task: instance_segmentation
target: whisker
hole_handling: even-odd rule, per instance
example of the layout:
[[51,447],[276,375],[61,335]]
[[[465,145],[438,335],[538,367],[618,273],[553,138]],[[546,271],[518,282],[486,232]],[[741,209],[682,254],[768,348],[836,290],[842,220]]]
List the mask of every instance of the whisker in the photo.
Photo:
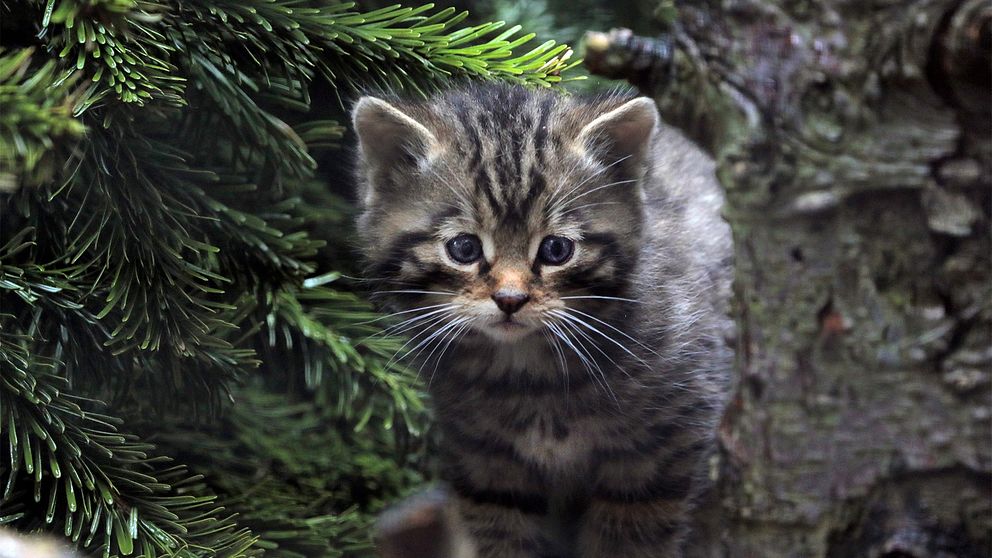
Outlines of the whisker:
[[[615,394],[605,381],[605,374],[603,378],[597,375],[593,367],[594,362],[585,350],[578,347],[583,345],[578,340],[568,333],[569,329],[566,329],[563,322],[552,323],[548,322],[548,327],[552,331],[577,355],[589,374],[591,378],[616,400]],[[596,367],[602,372],[597,363]]]
[[604,321],[592,315],[574,308],[568,308],[564,310],[579,314],[595,321],[615,331],[655,355],[660,356],[654,349],[646,345],[640,341],[632,337],[627,333]]
[[374,284],[385,284],[401,286],[414,286],[418,284],[414,282],[401,280],[391,277],[370,277],[372,276],[359,277],[347,275],[341,275],[340,278],[357,283]]
[[554,205],[555,209],[562,208],[567,208],[569,204],[573,203],[579,199],[600,190],[610,187],[632,183],[638,181],[633,179],[629,179],[627,180],[617,181],[596,187],[573,196],[567,200],[558,202]]
[[402,321],[385,328],[381,331],[369,336],[371,338],[387,335],[397,335],[412,328],[407,326],[409,326],[432,316],[455,309],[455,305],[445,305],[451,307],[431,311],[425,314],[413,317]]
[[[434,340],[443,339],[443,334],[450,330],[454,327],[462,323],[469,318],[456,318],[438,329],[432,332],[415,346],[403,355],[399,360],[404,360],[412,354],[414,359],[429,346]],[[419,378],[419,369],[418,376]]]
[[[438,340],[439,342],[424,359],[420,367],[422,369],[424,365],[430,358],[440,347],[440,342],[444,342],[444,334],[463,324],[471,318],[466,317],[458,317],[435,331],[434,338]],[[429,345],[425,345],[421,350],[414,354],[413,358],[417,358],[421,352],[427,349]]]
[[431,305],[423,307],[414,308],[385,315],[369,320],[352,324],[355,325],[365,325],[370,324],[400,315],[406,314],[414,312],[447,306],[455,307],[454,305],[449,303],[445,303],[443,304]]
[[569,396],[569,376],[565,357],[560,344],[557,339],[550,331],[547,327],[547,322],[543,320],[541,322],[544,327],[542,333],[549,345],[556,354],[564,386],[564,394],[566,401]]
[[390,290],[386,291],[373,291],[370,296],[373,296],[385,294],[427,294],[440,295],[457,296],[458,293],[451,291],[438,291],[416,290]]
[[455,187],[451,180],[446,179],[436,168],[430,166],[430,173],[442,183],[446,185],[453,195],[458,204],[457,206],[449,202],[443,202],[447,205],[466,213],[471,213],[471,203],[467,189],[459,192]]
[[603,350],[595,340],[588,334],[577,327],[574,330],[575,333],[581,336],[585,339],[602,355],[622,372],[629,377],[630,375],[607,353]]
[[573,208],[567,210],[560,213],[561,216],[567,215],[574,212],[593,207],[609,205],[626,205],[621,202],[610,201],[612,202],[594,202],[586,204]]
[[582,295],[578,296],[567,296],[559,297],[560,300],[594,299],[612,300],[617,301],[627,302],[639,304],[643,304],[642,301],[626,298],[618,297],[595,295]]
[[[431,384],[436,373],[445,353],[455,340],[470,328],[475,318],[471,318],[464,323],[450,338],[444,346],[435,361],[435,365],[427,382],[428,388]],[[418,377],[420,372],[418,369]]]
[[[566,197],[574,192],[593,179],[603,174],[612,167],[621,163],[633,155],[628,155],[628,156],[621,158],[599,170],[591,175],[569,190],[569,191],[562,195],[562,197]],[[554,192],[554,196],[558,196],[560,192],[560,187]]]
[[591,368],[583,353],[576,348],[565,336],[564,332],[561,327],[561,323],[547,322],[546,326],[556,337],[562,341],[577,355],[584,366],[591,372]]
[[546,327],[547,325],[546,321],[542,320],[542,324],[545,328],[542,332],[549,342],[549,344],[556,353],[562,371],[566,382],[566,393],[567,391],[567,380],[568,378],[566,361],[559,342],[549,331]]
[[[594,358],[585,345],[577,336],[582,333],[577,326],[564,322],[558,323],[567,333],[571,333],[571,338],[585,353],[588,359],[595,365],[595,369],[602,381],[602,385],[617,404],[619,409],[620,404],[618,399],[610,386],[605,372],[600,365],[598,361]],[[603,351],[597,347],[596,348],[602,353]],[[590,337],[585,336],[587,340]]]
[[386,368],[390,365],[400,360],[404,357],[397,359],[398,354],[405,349],[409,344],[413,342],[424,333],[430,331],[426,328],[430,326],[443,321],[450,315],[448,314],[443,314],[439,317],[436,317],[423,324],[419,325],[425,329],[412,336],[397,349],[387,363]]
[[551,313],[578,326],[583,326],[606,339],[618,347],[632,357],[641,363],[646,365],[647,363],[624,345],[593,326],[574,316],[568,315],[562,312],[552,311]]

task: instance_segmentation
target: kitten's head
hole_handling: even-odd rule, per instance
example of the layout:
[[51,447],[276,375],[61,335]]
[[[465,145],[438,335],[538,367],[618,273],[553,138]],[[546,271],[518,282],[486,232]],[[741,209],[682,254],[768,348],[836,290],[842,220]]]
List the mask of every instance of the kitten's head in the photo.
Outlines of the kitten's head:
[[652,102],[644,98],[575,99],[548,92],[501,86],[452,91],[425,103],[363,97],[352,114],[360,142],[360,196],[364,211],[358,225],[373,277],[392,308],[425,328],[448,328],[447,333],[476,332],[500,342],[513,342],[561,321],[561,313],[570,310],[600,313],[613,297],[624,297],[631,268],[636,265],[642,221],[642,195],[640,187],[658,114]]

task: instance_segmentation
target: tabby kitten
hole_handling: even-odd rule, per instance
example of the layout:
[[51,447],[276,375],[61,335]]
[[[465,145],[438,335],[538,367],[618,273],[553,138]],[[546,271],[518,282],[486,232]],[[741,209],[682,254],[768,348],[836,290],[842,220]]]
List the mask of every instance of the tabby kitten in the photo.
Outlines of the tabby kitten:
[[442,475],[454,492],[457,510],[480,557],[678,557],[692,500],[704,483],[703,462],[712,445],[716,417],[722,408],[730,354],[723,337],[728,327],[724,305],[729,283],[730,234],[718,213],[722,200],[710,160],[674,130],[660,123],[654,104],[649,99],[617,96],[583,99],[517,87],[490,85],[444,93],[426,102],[361,98],[352,113],[360,142],[360,232],[371,275],[388,307],[404,320],[393,329],[414,334],[405,350],[428,381],[443,438]]

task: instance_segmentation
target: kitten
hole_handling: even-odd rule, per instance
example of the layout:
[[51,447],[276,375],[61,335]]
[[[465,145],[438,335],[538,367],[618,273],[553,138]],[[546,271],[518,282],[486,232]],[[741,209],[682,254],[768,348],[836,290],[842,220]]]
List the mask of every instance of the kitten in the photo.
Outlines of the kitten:
[[443,439],[442,476],[454,491],[457,509],[480,557],[678,557],[691,502],[704,485],[703,464],[712,446],[716,419],[722,408],[731,355],[724,339],[729,327],[725,305],[729,289],[731,246],[729,228],[718,215],[722,199],[711,161],[676,131],[662,124],[651,99],[614,96],[586,99],[503,85],[486,85],[444,93],[426,102],[362,98],[352,112],[360,146],[360,234],[373,277],[388,308],[404,319],[395,329],[414,335],[405,350],[428,382]]

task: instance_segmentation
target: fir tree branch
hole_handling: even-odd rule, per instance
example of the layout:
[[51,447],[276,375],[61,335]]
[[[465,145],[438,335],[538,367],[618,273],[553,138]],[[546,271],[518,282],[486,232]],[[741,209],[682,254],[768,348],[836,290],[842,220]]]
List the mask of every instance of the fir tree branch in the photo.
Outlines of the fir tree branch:
[[78,101],[80,90],[74,88],[78,74],[67,77],[56,86],[52,86],[56,73],[55,62],[48,62],[39,67],[33,67],[35,49],[23,49],[18,51],[0,52],[0,113],[0,193],[14,191],[22,184],[30,186],[40,184],[52,178],[60,158],[57,146],[80,139],[85,131],[85,125],[72,116],[73,107]]
[[[250,60],[260,61],[272,58],[264,55],[272,51],[284,67],[306,77],[317,71],[336,86],[345,85],[356,89],[373,85],[414,89],[434,88],[453,77],[498,78],[538,85],[547,85],[561,80],[560,74],[577,64],[578,60],[570,62],[571,50],[550,40],[514,58],[514,51],[534,38],[532,34],[518,35],[520,28],[516,26],[497,34],[503,24],[497,22],[459,29],[455,27],[469,15],[449,7],[432,13],[433,3],[413,8],[398,5],[362,13],[353,11],[351,3],[338,3],[327,6],[311,7],[289,0],[218,1],[194,0],[188,4],[198,15],[190,20],[229,27],[229,33],[239,33],[241,47],[247,51]],[[286,55],[286,42],[294,42],[303,47]],[[215,21],[206,16],[205,12],[215,16]],[[281,43],[272,49],[270,42]]]
[[177,106],[182,104],[184,79],[175,74],[176,68],[168,59],[175,54],[175,47],[168,44],[160,26],[165,18],[165,7],[157,3],[138,0],[47,0],[42,18],[42,36],[47,42],[49,49],[63,61],[64,77],[68,78],[77,70],[86,70],[93,84],[86,90],[86,99],[79,110],[84,110],[112,93],[123,102],[141,104],[154,100]]
[[[284,280],[307,273],[311,268],[300,259],[312,256],[319,243],[298,234],[286,234],[255,215],[239,211],[207,195],[203,189],[218,179],[214,174],[192,170],[172,147],[137,135],[119,139],[102,131],[91,135],[88,152],[64,188],[23,191],[2,206],[19,211],[5,211],[4,230],[14,231],[10,245],[0,256],[4,288],[21,296],[4,307],[27,317],[38,303],[46,306],[51,312],[40,333],[58,344],[70,374],[89,373],[90,380],[102,376],[115,391],[128,391],[128,384],[136,375],[152,382],[157,375],[173,385],[175,394],[194,387],[208,387],[205,394],[227,391],[225,385],[242,374],[244,366],[256,364],[252,350],[234,344],[241,335],[236,325],[255,304],[242,293],[262,281]],[[59,293],[36,277],[33,289],[23,281],[26,273],[59,281]],[[294,219],[278,216],[278,206],[268,208],[267,218],[295,223]],[[60,296],[73,306],[52,307],[52,302]],[[176,372],[182,368],[189,381],[177,381]],[[262,256],[257,263],[245,255]],[[235,280],[237,288],[227,292]]]
[[[253,537],[247,530],[237,527],[230,515],[214,503],[215,499],[195,476],[191,476],[181,467],[163,465],[167,460],[154,456],[154,447],[118,430],[122,420],[83,408],[97,404],[68,394],[64,380],[57,374],[58,362],[38,356],[31,335],[10,333],[13,317],[4,313],[0,318],[0,365],[4,370],[4,380],[0,386],[0,435],[7,443],[2,445],[2,506],[5,511],[0,523],[27,530],[50,524],[80,546],[102,548],[104,556],[140,554],[155,555],[166,553],[178,556],[241,556],[252,545]],[[33,484],[33,496],[21,493]],[[205,554],[197,549],[217,549]]]
[[[265,69],[277,66],[287,83],[306,84],[317,71],[336,85],[346,84],[352,87],[370,83],[419,90],[453,77],[499,78],[542,86],[560,81],[562,72],[576,65],[567,46],[548,41],[517,57],[513,51],[533,39],[532,34],[518,36],[519,26],[499,33],[502,21],[460,29],[454,29],[468,15],[449,8],[430,14],[433,4],[413,8],[394,6],[362,13],[352,10],[353,3],[315,4],[293,0],[191,0],[174,7],[157,2],[132,0],[48,0],[42,20],[43,36],[64,63],[66,77],[76,70],[85,70],[92,82],[81,109],[94,105],[112,92],[121,102],[142,104],[153,100],[176,106],[182,106],[188,73],[176,73],[188,51],[206,36],[223,40],[201,48],[224,57],[225,46],[234,46],[233,52]],[[308,105],[308,93],[300,91],[299,101]]]
[[[572,64],[567,47],[547,43],[529,48],[532,37],[498,23],[463,26],[465,14],[428,5],[360,11],[351,4],[284,0],[50,0],[28,4],[36,13],[42,48],[0,54],[0,100],[15,109],[1,115],[4,180],[18,191],[0,195],[0,366],[0,431],[8,441],[0,461],[5,489],[1,521],[23,529],[55,530],[80,543],[113,554],[220,556],[266,552],[272,556],[367,555],[370,515],[418,479],[416,453],[427,419],[416,374],[390,363],[403,340],[384,336],[371,307],[321,271],[350,267],[346,203],[314,177],[313,150],[335,145],[345,130],[331,119],[341,115],[311,99],[311,88],[330,87],[341,97],[376,86],[424,92],[460,79],[502,79],[533,85],[553,85]],[[262,538],[256,540],[213,502],[215,492]],[[191,462],[204,478],[164,465],[163,454]],[[89,399],[110,400],[116,419],[102,415],[102,405]]]
[[393,432],[401,445],[411,433],[415,435],[423,431],[426,417],[423,397],[417,376],[411,371],[391,361],[406,340],[398,337],[381,336],[383,324],[376,322],[377,315],[368,303],[360,300],[355,294],[335,290],[325,285],[337,276],[332,274],[307,280],[302,290],[284,291],[275,298],[266,320],[267,342],[262,354],[266,354],[265,362],[278,363],[279,368],[301,371],[307,388],[319,391],[318,399],[331,410],[334,418],[354,430],[361,431],[373,417],[383,422],[377,426]]
[[379,430],[355,433],[329,417],[327,406],[318,400],[271,393],[257,384],[235,393],[238,403],[222,421],[211,428],[191,431],[188,425],[179,424],[166,431],[156,427],[155,441],[204,473],[220,495],[224,506],[239,513],[239,523],[247,526],[261,538],[257,546],[265,550],[265,555],[292,558],[374,556],[369,534],[373,517],[385,505],[402,495],[396,488],[411,485],[421,480],[408,458],[390,452],[386,432]]

